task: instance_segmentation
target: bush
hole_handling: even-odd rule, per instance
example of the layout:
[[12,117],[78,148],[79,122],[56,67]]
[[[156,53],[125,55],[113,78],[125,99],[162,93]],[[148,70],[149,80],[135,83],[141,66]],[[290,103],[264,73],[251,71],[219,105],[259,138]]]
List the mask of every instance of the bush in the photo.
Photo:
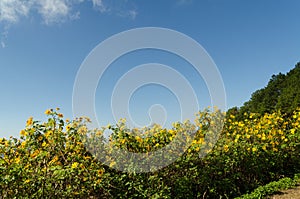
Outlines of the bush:
[[[154,124],[151,128],[135,129],[126,128],[126,120],[120,120],[118,124],[97,129],[87,129],[89,118],[80,118],[69,121],[64,119],[62,114],[51,109],[44,112],[49,116],[48,121],[42,123],[29,118],[25,129],[20,132],[21,138],[0,139],[0,191],[0,195],[5,198],[150,198],[233,198],[252,191],[260,186],[285,177],[291,177],[296,173],[300,173],[299,147],[300,133],[300,109],[295,110],[292,117],[287,117],[279,112],[263,115],[253,114],[245,115],[245,120],[237,121],[234,116],[228,116],[221,134],[217,134],[222,123],[223,115],[220,111],[211,112],[207,109],[198,113],[195,120],[196,125],[187,121],[183,123],[176,122],[170,130]],[[137,166],[128,161],[131,157],[119,155],[118,149],[124,149],[133,153],[144,153],[143,159],[137,160],[140,165],[147,166],[147,161],[161,161],[160,157],[154,160],[150,154],[175,141],[177,145],[166,148],[171,152],[165,156],[166,160],[176,157],[171,164],[157,171],[142,173]],[[103,132],[108,129],[113,132],[107,144]],[[123,166],[124,172],[113,169],[119,165]]]

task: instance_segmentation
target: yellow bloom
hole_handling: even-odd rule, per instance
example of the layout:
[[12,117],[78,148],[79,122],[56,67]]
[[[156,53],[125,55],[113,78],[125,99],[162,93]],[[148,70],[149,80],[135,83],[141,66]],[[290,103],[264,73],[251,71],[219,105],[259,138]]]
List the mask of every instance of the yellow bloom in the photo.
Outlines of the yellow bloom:
[[46,138],[50,138],[48,137],[54,132],[50,131],[48,131],[44,134]]
[[29,155],[32,157],[30,158],[34,158],[39,154],[39,150],[35,150],[33,154]]
[[268,135],[268,139],[272,140],[271,139],[274,137],[272,135]]
[[229,146],[227,145],[224,146],[224,151],[227,152],[229,151]]
[[59,157],[58,159],[58,156],[55,156],[50,162],[50,163],[54,163],[58,161]]
[[26,184],[30,182],[31,181],[28,179],[23,182]]
[[26,144],[26,140],[22,142],[21,145],[23,148]]
[[44,138],[41,136],[39,136],[38,139],[40,141]]
[[96,133],[97,136],[100,136],[104,133],[100,130],[98,130]]
[[293,134],[295,133],[295,129],[291,129],[290,131],[292,135]]
[[126,140],[127,139],[122,139],[121,142],[121,144],[124,144]]
[[82,135],[86,134],[87,130],[87,127],[85,126],[83,126],[78,129],[78,133]]
[[68,132],[71,128],[71,126],[69,125],[68,126],[67,124],[66,129]]
[[42,147],[46,147],[47,145],[46,141],[45,143],[44,141],[42,144]]
[[26,122],[26,126],[31,126],[33,123],[33,117],[30,117]]
[[25,130],[21,130],[20,133],[20,135],[25,136],[27,136],[27,132]]
[[117,162],[113,161],[108,165],[111,167],[113,167],[116,163]]
[[59,113],[58,114],[57,113],[58,117],[63,118],[63,114]]
[[104,171],[103,169],[99,169],[98,171],[98,175],[101,176],[103,175]]
[[71,166],[72,169],[74,169],[78,167],[79,163],[78,162],[74,162]]
[[20,162],[20,158],[18,156],[15,160],[16,163],[18,164]]
[[252,152],[256,152],[257,150],[256,146],[255,148],[254,146],[252,149]]
[[51,110],[49,109],[48,108],[45,112],[46,116],[47,115],[51,114]]

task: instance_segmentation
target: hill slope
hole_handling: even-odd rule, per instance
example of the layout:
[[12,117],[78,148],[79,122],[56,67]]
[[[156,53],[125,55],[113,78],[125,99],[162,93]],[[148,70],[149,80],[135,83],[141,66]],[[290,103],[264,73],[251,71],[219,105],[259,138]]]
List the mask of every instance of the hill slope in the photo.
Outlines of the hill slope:
[[250,113],[250,112],[263,114],[264,113],[271,113],[277,110],[281,110],[281,111],[286,113],[290,113],[298,107],[300,107],[300,61],[295,67],[286,74],[280,73],[272,76],[267,85],[267,86],[254,92],[251,96],[250,100],[244,103],[244,104],[241,108],[234,107],[228,110],[228,112],[237,115],[241,118],[245,112]]

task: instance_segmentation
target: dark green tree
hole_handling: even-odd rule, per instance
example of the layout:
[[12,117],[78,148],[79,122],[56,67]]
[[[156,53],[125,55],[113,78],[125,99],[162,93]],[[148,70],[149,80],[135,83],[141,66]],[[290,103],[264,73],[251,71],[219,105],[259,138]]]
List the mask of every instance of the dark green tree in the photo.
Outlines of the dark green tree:
[[234,107],[228,110],[231,114],[234,113],[239,119],[243,119],[244,112],[249,113],[251,112],[263,114],[266,113],[271,113],[278,110],[288,114],[292,113],[296,108],[300,107],[300,61],[295,67],[286,74],[280,73],[276,75],[272,75],[272,77],[268,82],[267,86],[254,92],[251,96],[250,100],[244,103],[244,104],[241,108]]

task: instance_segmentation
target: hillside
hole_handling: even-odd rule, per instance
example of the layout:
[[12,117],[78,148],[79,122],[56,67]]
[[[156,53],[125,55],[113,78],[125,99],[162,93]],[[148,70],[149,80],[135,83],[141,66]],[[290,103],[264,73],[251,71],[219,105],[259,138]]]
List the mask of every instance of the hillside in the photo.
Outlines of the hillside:
[[242,118],[245,112],[250,113],[261,113],[259,114],[267,113],[271,113],[278,110],[288,114],[292,113],[297,107],[300,107],[300,62],[295,65],[295,67],[286,74],[280,73],[276,75],[272,75],[272,77],[268,82],[267,86],[254,92],[251,96],[250,100],[244,103],[243,107],[237,108],[239,107],[234,107],[228,110],[231,114],[234,114],[241,118]]

